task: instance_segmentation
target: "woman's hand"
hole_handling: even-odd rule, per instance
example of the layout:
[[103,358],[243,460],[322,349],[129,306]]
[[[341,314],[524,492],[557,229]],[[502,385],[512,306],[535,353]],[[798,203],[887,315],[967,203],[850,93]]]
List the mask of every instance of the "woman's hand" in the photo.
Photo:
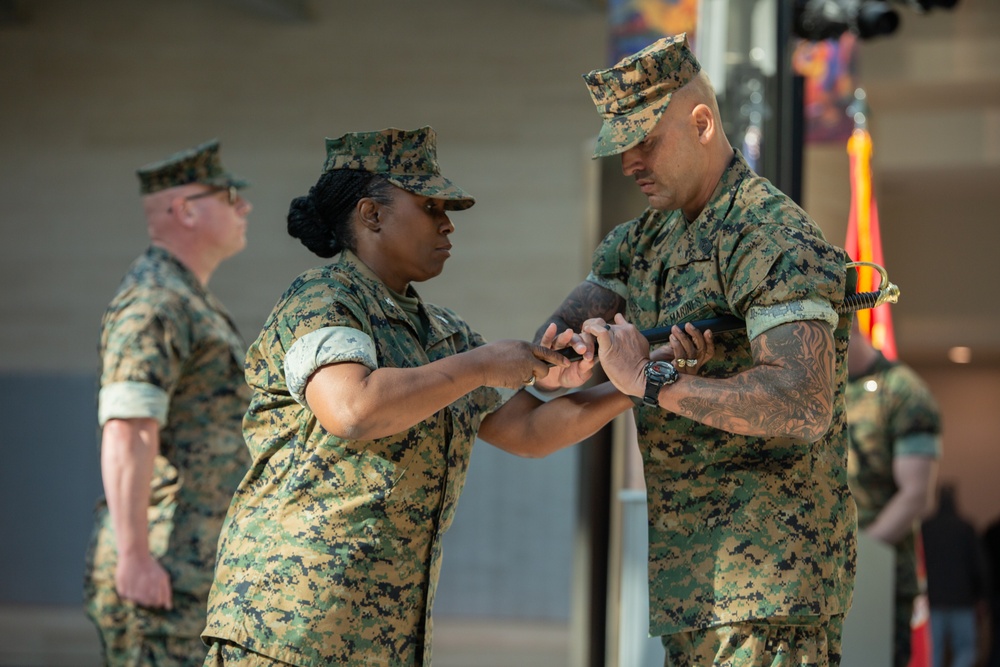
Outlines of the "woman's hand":
[[500,340],[477,348],[467,353],[477,358],[483,369],[483,378],[481,384],[485,386],[502,387],[515,389],[535,383],[536,379],[547,377],[551,368],[564,369],[570,365],[570,360],[552,349],[520,340]]
[[577,334],[569,329],[557,334],[557,327],[555,323],[550,323],[543,335],[539,344],[543,347],[553,350],[560,350],[570,347],[584,356],[581,360],[571,363],[567,366],[555,366],[550,369],[547,375],[538,379],[536,386],[543,391],[551,391],[562,388],[572,388],[581,386],[591,378],[596,361],[592,353],[593,342],[588,345],[591,352],[589,360],[587,357],[588,343],[583,335]]

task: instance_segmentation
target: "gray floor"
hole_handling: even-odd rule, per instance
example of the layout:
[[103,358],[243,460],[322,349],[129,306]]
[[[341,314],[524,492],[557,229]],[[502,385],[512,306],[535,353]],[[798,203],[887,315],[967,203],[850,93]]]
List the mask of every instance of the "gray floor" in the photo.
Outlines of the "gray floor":
[[[565,625],[542,622],[474,619],[435,618],[434,667],[559,667],[569,665],[569,631]],[[0,606],[0,667],[97,667],[100,663],[98,640],[94,629],[78,607],[64,607]]]

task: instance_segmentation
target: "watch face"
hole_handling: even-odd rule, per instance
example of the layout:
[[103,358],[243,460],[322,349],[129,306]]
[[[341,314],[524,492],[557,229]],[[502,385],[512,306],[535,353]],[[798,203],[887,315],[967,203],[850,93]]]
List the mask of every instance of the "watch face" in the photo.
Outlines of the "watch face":
[[647,366],[646,373],[648,379],[663,384],[668,384],[674,382],[678,376],[677,370],[668,362],[661,361],[652,362]]

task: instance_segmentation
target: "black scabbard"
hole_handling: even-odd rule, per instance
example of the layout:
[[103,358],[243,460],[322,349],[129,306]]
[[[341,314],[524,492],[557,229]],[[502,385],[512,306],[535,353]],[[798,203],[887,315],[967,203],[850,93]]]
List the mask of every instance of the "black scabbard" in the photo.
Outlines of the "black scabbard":
[[[720,317],[698,320],[689,322],[702,331],[710,330],[714,334],[746,329],[746,321],[733,315],[725,315]],[[669,338],[673,324],[668,326],[658,327],[642,331],[643,336],[653,345],[666,342]],[[582,356],[571,348],[564,348],[558,352],[572,361],[580,360]],[[683,327],[688,323],[680,323],[678,326]]]

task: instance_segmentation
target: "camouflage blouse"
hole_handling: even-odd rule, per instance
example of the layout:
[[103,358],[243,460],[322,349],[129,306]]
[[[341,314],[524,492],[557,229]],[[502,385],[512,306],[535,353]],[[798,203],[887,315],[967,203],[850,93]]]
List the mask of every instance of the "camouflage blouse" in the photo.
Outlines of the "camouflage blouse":
[[764,617],[838,614],[847,612],[853,587],[856,520],[846,478],[847,438],[843,394],[850,318],[838,318],[833,308],[844,299],[846,254],[828,242],[804,212],[768,182],[754,174],[738,151],[704,210],[694,222],[687,222],[680,211],[664,212],[648,209],[638,218],[613,229],[596,250],[589,280],[613,290],[626,300],[626,318],[641,329],[729,314],[745,318],[748,330],[715,335],[715,355],[699,373],[708,377],[728,377],[753,366],[749,339],[776,325],[801,320],[821,320],[834,329],[838,359],[833,423],[826,435],[813,444],[782,438],[745,437],[707,426],[656,407],[636,407],[636,420],[647,488],[649,523],[650,631],[655,636]]
[[[160,451],[154,462],[149,512],[151,550],[170,575],[176,606],[173,612],[149,615],[150,631],[196,637],[203,627],[205,602],[211,583],[218,537],[232,494],[251,463],[240,427],[251,394],[243,379],[244,345],[225,309],[177,259],[161,248],[152,247],[133,264],[104,315],[100,349],[102,364],[99,401],[100,424],[112,418],[156,418],[160,424]],[[88,587],[114,592],[115,543],[110,519],[102,502],[99,508],[94,542],[91,546]],[[88,597],[99,594],[88,589]],[[185,600],[193,601],[187,610]]]
[[[897,491],[893,473],[893,459],[899,456],[924,456],[936,460],[941,454],[940,431],[940,413],[936,402],[923,380],[908,366],[890,361],[880,355],[873,367],[863,374],[849,379],[846,390],[847,412],[850,434],[850,449],[848,459],[848,481],[858,507],[859,527],[863,529],[870,525]],[[916,572],[915,535],[910,534],[895,545],[896,555],[896,589],[901,595],[914,596],[920,592]]]
[[310,270],[296,279],[277,304],[247,356],[247,378],[254,395],[243,427],[255,463],[235,495],[221,540],[217,573],[209,604],[209,623],[203,637],[227,639],[255,652],[296,665],[430,665],[431,611],[440,565],[442,535],[451,523],[464,481],[473,443],[482,418],[501,404],[499,391],[481,386],[424,421],[396,435],[367,441],[348,440],[325,431],[301,396],[310,370],[339,361],[359,362],[369,367],[416,367],[484,344],[483,339],[452,311],[422,303],[427,342],[420,344],[417,330],[377,277],[347,250],[330,265]]

